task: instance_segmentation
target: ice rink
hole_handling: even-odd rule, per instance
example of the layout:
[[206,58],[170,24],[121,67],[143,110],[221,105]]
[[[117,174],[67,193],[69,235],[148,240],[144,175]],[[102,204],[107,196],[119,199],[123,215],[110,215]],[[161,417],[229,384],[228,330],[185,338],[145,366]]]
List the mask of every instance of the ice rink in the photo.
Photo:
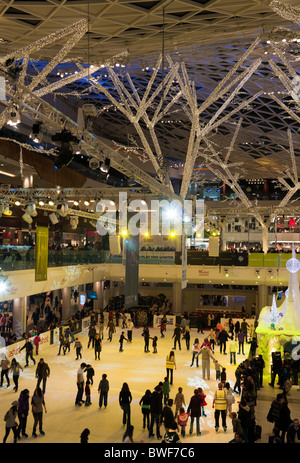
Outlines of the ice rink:
[[[149,438],[147,430],[143,430],[141,409],[139,401],[147,389],[152,390],[166,376],[165,363],[166,356],[173,346],[172,336],[173,330],[169,328],[165,338],[161,338],[158,329],[150,329],[150,336],[158,335],[158,354],[152,354],[152,345],[150,340],[150,353],[144,353],[144,342],[141,328],[134,328],[132,344],[125,342],[123,353],[119,352],[119,337],[122,329],[118,327],[111,343],[107,339],[107,333],[105,329],[101,360],[95,360],[93,348],[87,348],[88,336],[78,336],[83,346],[82,361],[91,364],[95,371],[94,383],[92,387],[92,404],[88,407],[75,407],[75,399],[77,391],[76,376],[81,360],[76,360],[74,344],[71,344],[71,353],[58,356],[58,346],[41,347],[39,355],[34,357],[37,362],[42,356],[52,371],[47,382],[45,398],[48,413],[43,416],[45,436],[32,437],[33,418],[30,410],[27,425],[28,438],[23,438],[18,442],[25,443],[79,443],[81,431],[85,428],[90,428],[89,443],[121,443],[125,429],[122,423],[122,411],[117,401],[123,382],[128,382],[133,398],[131,409],[131,422],[134,426],[134,442],[158,443],[157,437]],[[191,351],[186,349],[185,341],[182,340],[182,350],[175,350],[177,368],[174,374],[174,382],[170,396],[174,400],[178,387],[182,387],[187,406],[195,387],[202,387],[206,396],[206,417],[201,416],[201,436],[197,437],[195,430],[192,436],[188,435],[182,440],[187,443],[226,443],[233,438],[231,419],[227,419],[228,428],[226,434],[221,427],[217,434],[214,428],[214,416],[212,406],[213,395],[217,387],[216,376],[213,361],[211,365],[211,380],[202,380],[201,359],[198,368],[191,366]],[[36,385],[35,368],[30,360],[29,366],[21,371],[18,393],[14,392],[12,378],[10,388],[7,388],[5,379],[0,392],[0,403],[1,443],[5,430],[4,415],[13,400],[17,399],[22,389],[29,389],[31,398]],[[271,402],[280,391],[277,386],[273,389],[268,384],[268,378],[264,378],[264,388],[258,391],[258,402],[256,408],[256,418],[263,431],[262,438],[259,442],[266,443],[272,430],[272,424],[267,422],[266,417]],[[98,385],[103,373],[106,373],[110,384],[110,389],[107,409],[99,409]],[[220,354],[217,345],[214,356],[227,370],[227,378],[233,387],[235,380],[235,366],[229,364],[229,355]],[[300,393],[294,385],[288,397],[292,418],[300,418],[299,396]],[[191,329],[191,345],[196,336],[202,341],[206,334],[197,333],[196,329]],[[239,395],[235,394],[236,403],[232,406],[234,412],[238,407]],[[13,442],[13,433],[8,436],[7,444]],[[246,357],[238,354],[237,363]],[[162,435],[165,428],[162,424]]]

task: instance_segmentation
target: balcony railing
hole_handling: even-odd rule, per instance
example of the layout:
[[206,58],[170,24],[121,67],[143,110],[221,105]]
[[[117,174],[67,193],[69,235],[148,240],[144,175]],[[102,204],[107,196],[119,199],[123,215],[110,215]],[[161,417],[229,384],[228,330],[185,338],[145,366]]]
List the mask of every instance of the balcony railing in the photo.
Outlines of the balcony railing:
[[[211,257],[207,251],[188,250],[187,257],[187,261],[188,265],[222,266],[225,267],[229,266],[269,267],[285,267],[287,260],[291,258],[291,253],[254,253],[225,251],[220,253],[218,257]],[[73,265],[111,263],[121,264],[123,259],[122,255],[111,255],[109,251],[105,250],[81,249],[76,250],[68,248],[58,250],[48,250],[48,267],[56,267]],[[35,249],[24,246],[0,246],[0,266],[3,271],[10,271],[31,269],[35,269]],[[139,260],[140,264],[173,265],[181,265],[181,252],[167,251],[140,251]]]

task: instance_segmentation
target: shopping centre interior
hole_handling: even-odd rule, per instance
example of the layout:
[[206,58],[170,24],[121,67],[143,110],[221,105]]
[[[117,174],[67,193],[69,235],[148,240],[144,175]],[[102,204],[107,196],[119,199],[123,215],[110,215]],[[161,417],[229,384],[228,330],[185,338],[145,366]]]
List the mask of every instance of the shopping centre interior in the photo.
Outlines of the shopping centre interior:
[[[229,329],[228,319],[247,319],[251,328],[247,337],[258,341],[256,354],[265,356],[264,387],[257,391],[256,424],[262,427],[262,436],[254,442],[268,443],[274,427],[266,418],[271,403],[282,390],[269,385],[272,371],[272,352],[279,351],[293,363],[299,358],[289,346],[300,340],[300,305],[297,256],[300,251],[300,129],[300,70],[300,3],[293,0],[142,0],[135,2],[128,0],[0,0],[0,272],[1,354],[25,363],[25,350],[20,351],[26,337],[39,333],[43,340],[40,347],[51,368],[46,397],[49,414],[44,417],[46,434],[37,441],[77,443],[85,426],[91,428],[90,443],[121,443],[124,432],[118,407],[118,394],[125,377],[134,394],[132,415],[135,428],[134,442],[152,442],[142,428],[139,401],[146,390],[164,379],[165,358],[172,346],[173,328],[186,316],[190,321],[192,343],[197,336],[202,342],[214,326],[208,320],[208,313]],[[84,361],[94,363],[92,350],[87,351],[88,325],[94,320],[98,326],[100,312],[106,316],[113,309],[115,318],[125,311],[135,322],[133,344],[125,345],[121,363],[118,340],[122,329],[120,321],[112,344],[103,336],[103,364],[97,364],[95,384],[106,372],[112,381],[111,409],[103,410],[109,421],[105,429],[97,429],[97,389],[94,385],[94,411],[74,409],[78,360],[57,356],[59,337],[73,319],[81,322],[77,333],[82,342]],[[180,385],[185,389],[187,402],[195,387],[203,387],[208,399],[208,417],[201,416],[202,436],[186,436],[186,444],[228,442],[234,437],[228,417],[228,432],[216,434],[212,401],[216,386],[215,377],[205,382],[200,371],[190,368],[190,349],[177,353],[177,377],[171,396]],[[146,370],[141,331],[146,323],[159,338],[158,316],[170,316],[165,339],[161,337],[157,355]],[[294,375],[287,396],[292,420],[300,418],[298,375]],[[14,391],[1,387],[0,392],[0,418],[16,397]],[[32,394],[36,383],[32,364],[19,378]],[[216,357],[226,365],[231,386],[236,384],[235,366],[215,348]],[[36,307],[49,308],[36,318]],[[248,358],[250,343],[239,360]],[[25,443],[38,442],[31,436]],[[239,410],[237,397],[233,410]]]

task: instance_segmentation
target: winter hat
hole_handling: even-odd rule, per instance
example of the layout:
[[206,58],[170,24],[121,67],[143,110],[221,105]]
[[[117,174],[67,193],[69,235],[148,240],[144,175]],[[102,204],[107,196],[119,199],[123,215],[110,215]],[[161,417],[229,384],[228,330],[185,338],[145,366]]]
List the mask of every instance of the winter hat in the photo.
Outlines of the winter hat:
[[13,406],[17,406],[18,405],[18,401],[14,401],[10,404]]

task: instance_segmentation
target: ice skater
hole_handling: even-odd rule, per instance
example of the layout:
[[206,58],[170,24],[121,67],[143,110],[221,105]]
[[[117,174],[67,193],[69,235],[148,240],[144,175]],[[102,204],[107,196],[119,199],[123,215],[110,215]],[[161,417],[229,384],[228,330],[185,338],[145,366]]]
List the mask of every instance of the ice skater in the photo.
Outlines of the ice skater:
[[81,352],[83,348],[82,349],[82,345],[78,338],[76,338],[75,341],[74,347],[76,350],[76,360],[81,359],[82,357],[82,356]]
[[28,367],[29,363],[28,362],[29,358],[33,361],[34,365],[36,364],[35,360],[33,357],[33,346],[30,340],[28,339],[26,339],[26,341],[24,345],[20,350],[21,352],[24,348],[25,349],[26,355],[26,363],[24,367]]
[[100,354],[102,350],[102,342],[100,336],[101,335],[97,333],[95,337],[94,349],[95,355],[95,360],[100,360]]
[[107,401],[109,389],[109,382],[107,379],[107,375],[105,374],[104,373],[98,387],[99,399],[99,408],[103,408],[102,407],[103,404],[106,409],[107,406]]
[[87,406],[91,405],[91,386],[90,388],[91,383],[90,380],[87,379],[85,386],[85,406]]
[[122,331],[119,341],[120,346],[119,348],[119,352],[123,352],[123,343],[125,339],[128,343],[128,339],[124,336],[124,331]]

